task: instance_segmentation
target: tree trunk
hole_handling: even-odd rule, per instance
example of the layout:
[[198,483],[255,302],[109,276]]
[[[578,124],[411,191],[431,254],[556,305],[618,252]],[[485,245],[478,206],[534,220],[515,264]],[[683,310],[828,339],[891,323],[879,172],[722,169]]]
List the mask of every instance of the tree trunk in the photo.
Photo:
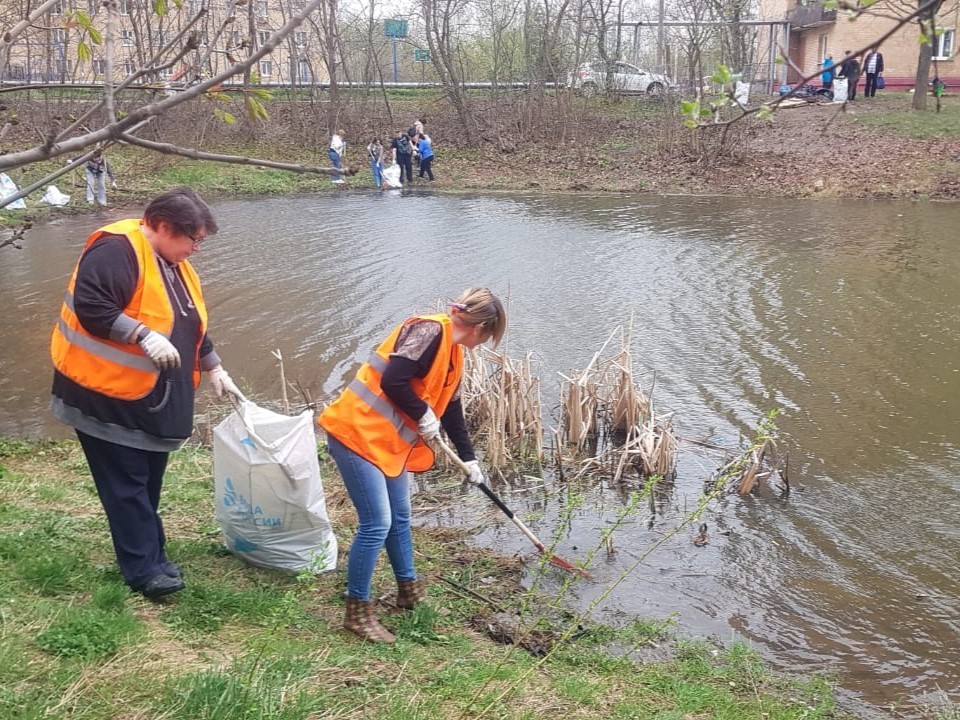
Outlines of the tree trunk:
[[[925,110],[927,99],[927,86],[929,79],[929,71],[933,49],[933,41],[935,26],[935,18],[943,2],[933,2],[929,7],[918,19],[922,33],[929,39],[920,46],[915,81],[914,95],[911,107],[915,110]],[[918,6],[921,8],[931,0],[918,0]]]

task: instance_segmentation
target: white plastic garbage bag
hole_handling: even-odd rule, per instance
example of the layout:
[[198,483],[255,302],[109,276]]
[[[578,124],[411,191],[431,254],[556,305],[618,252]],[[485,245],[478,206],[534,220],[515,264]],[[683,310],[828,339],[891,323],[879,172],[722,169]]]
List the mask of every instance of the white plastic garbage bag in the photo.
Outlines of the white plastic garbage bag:
[[327,515],[318,459],[312,412],[308,410],[296,417],[278,414],[246,401],[214,429],[215,514],[228,549],[249,563],[257,566],[297,571],[306,569],[317,573],[335,569],[338,549]]
[[393,163],[382,169],[382,183],[385,188],[402,188],[401,173],[401,169],[398,163]]
[[742,105],[746,105],[749,103],[749,99],[751,88],[751,84],[746,82],[739,81],[735,82],[734,95],[736,102]]
[[848,82],[847,78],[835,78],[833,84],[833,94],[834,92],[833,101],[835,103],[842,103],[848,101]]
[[[15,194],[19,191],[14,181],[6,173],[0,173],[0,198],[5,198]],[[21,198],[5,206],[4,209],[25,209],[26,205],[23,198]]]
[[70,202],[70,195],[64,194],[54,185],[49,185],[41,199],[41,202],[55,206],[63,206]]

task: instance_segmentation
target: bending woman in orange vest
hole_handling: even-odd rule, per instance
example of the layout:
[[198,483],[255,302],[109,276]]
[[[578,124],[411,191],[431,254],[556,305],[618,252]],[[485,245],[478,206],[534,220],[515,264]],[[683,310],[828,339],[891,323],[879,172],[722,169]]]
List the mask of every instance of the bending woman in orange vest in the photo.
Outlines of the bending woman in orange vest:
[[55,368],[52,405],[54,416],[75,428],[108,520],[118,565],[127,584],[152,600],[184,589],[180,568],[164,555],[165,536],[158,509],[163,478],[169,452],[182,446],[192,433],[194,392],[205,370],[218,396],[227,391],[243,397],[224,369],[206,333],[207,315],[198,276],[187,259],[218,227],[208,206],[192,189],[179,187],[155,198],[146,209],[143,219],[120,220],[92,233],[74,270],[51,341],[51,354]]
[[398,584],[396,607],[411,609],[426,596],[414,570],[408,471],[423,472],[434,465],[434,453],[425,442],[439,436],[441,423],[463,460],[471,467],[471,482],[482,482],[483,476],[465,425],[459,391],[463,368],[463,347],[472,348],[491,340],[499,344],[508,324],[502,303],[488,289],[468,289],[450,307],[449,313],[414,317],[405,321],[375,350],[343,393],[321,415],[317,422],[326,430],[330,453],[336,463],[358,515],[359,527],[349,552],[345,628],[368,640],[392,643],[396,638],[376,619],[370,597],[373,572],[380,550],[385,547]]

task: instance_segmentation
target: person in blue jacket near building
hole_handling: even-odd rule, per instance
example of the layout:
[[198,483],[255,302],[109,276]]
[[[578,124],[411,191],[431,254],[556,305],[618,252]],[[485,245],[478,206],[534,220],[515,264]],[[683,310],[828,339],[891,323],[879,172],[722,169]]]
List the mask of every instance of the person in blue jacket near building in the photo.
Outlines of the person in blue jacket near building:
[[420,158],[420,164],[418,176],[421,179],[426,174],[431,182],[435,180],[432,171],[432,162],[434,155],[432,148],[432,142],[430,138],[427,134],[421,132],[417,146]]
[[823,88],[828,90],[832,89],[834,76],[834,61],[832,55],[828,55],[821,64],[822,68],[821,77]]

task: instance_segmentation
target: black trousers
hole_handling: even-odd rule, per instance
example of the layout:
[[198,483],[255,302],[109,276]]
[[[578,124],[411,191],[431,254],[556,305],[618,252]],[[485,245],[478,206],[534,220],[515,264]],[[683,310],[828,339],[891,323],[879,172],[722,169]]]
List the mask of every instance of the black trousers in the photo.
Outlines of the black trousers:
[[158,510],[163,479],[169,453],[140,450],[101,440],[77,431],[78,436],[89,466],[108,521],[117,561],[124,580],[133,588],[139,588],[152,578],[163,573],[161,564],[167,561],[164,551],[165,536]]
[[412,182],[413,180],[412,159],[412,155],[408,153],[404,154],[397,153],[397,162],[400,166],[401,170],[400,178],[401,182],[404,182],[404,173],[406,173],[407,181]]
[[858,76],[850,76],[847,78],[848,82],[848,99],[851,100],[855,99],[856,95],[856,91],[859,78]]
[[863,93],[865,97],[875,97],[877,86],[876,88],[878,73],[866,73],[866,79]]
[[435,179],[432,172],[432,164],[433,156],[425,158],[421,158],[420,163],[419,177],[423,179],[425,172],[431,181]]

